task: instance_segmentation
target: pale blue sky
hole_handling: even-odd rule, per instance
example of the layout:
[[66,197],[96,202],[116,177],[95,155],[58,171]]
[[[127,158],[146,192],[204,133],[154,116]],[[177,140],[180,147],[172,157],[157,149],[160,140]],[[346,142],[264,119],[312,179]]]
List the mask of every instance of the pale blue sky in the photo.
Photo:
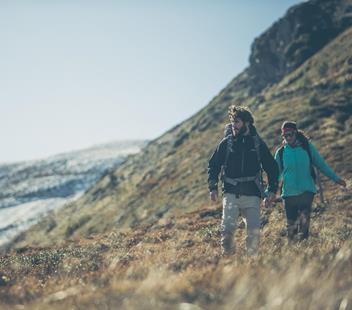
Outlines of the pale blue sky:
[[228,0],[127,1],[22,0],[0,0],[0,162],[5,162],[39,158],[96,144],[125,139],[153,139],[201,109],[233,78],[247,66],[252,41],[285,13],[289,7],[302,1],[286,0]]

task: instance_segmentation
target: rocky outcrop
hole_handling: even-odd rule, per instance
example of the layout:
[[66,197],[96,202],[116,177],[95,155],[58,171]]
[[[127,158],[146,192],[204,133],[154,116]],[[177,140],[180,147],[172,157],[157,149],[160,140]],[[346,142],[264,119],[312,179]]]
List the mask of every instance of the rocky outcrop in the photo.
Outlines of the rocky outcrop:
[[251,48],[250,65],[248,72],[252,94],[257,93],[265,87],[281,80],[283,76],[291,72],[322,48],[339,34],[352,25],[352,0],[313,0],[295,6],[288,10],[285,16],[272,25],[271,27],[254,41]]

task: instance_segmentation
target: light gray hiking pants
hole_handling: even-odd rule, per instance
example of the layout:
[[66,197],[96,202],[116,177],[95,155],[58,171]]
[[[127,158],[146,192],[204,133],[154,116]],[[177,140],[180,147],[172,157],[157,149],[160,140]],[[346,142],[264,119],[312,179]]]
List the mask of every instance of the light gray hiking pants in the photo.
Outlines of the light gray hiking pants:
[[225,193],[223,199],[223,213],[221,227],[222,243],[224,252],[229,251],[226,247],[233,247],[232,242],[237,225],[238,216],[240,211],[245,220],[247,231],[247,236],[246,240],[247,252],[248,255],[254,255],[258,254],[260,234],[260,198],[256,196],[248,196],[242,195],[237,198],[235,194]]

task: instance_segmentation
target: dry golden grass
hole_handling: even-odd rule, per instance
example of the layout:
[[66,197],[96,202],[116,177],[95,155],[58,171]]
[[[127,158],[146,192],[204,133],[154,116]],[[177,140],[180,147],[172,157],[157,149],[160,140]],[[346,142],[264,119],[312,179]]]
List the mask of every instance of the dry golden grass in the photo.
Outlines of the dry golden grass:
[[245,230],[240,222],[236,237],[238,252],[229,259],[220,257],[219,238],[219,227],[222,209],[218,206],[206,207],[184,215],[161,220],[155,225],[147,225],[134,230],[116,231],[103,235],[95,235],[87,239],[73,239],[57,247],[43,248],[25,248],[14,251],[1,258],[0,265],[1,279],[0,296],[2,309],[43,309],[197,309],[196,305],[202,309],[350,309],[352,305],[352,210],[349,205],[351,196],[348,192],[352,188],[344,192],[335,190],[330,192],[333,201],[325,205],[315,204],[313,214],[310,240],[291,246],[287,245],[285,234],[285,215],[281,206],[267,210],[262,210],[262,218],[269,220],[262,229],[261,254],[256,258],[246,258],[244,248]]

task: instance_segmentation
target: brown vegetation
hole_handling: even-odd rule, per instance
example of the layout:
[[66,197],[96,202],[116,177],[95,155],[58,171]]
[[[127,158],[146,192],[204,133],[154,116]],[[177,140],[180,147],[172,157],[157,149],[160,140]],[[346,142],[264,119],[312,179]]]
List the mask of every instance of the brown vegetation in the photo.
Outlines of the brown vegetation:
[[94,235],[86,239],[72,239],[57,247],[43,248],[24,247],[10,253],[0,259],[0,308],[8,309],[25,304],[27,309],[191,309],[189,303],[205,309],[251,309],[263,307],[263,309],[348,309],[352,307],[352,242],[352,210],[349,205],[350,196],[347,192],[334,192],[334,199],[327,205],[314,204],[311,236],[309,240],[289,247],[286,241],[284,212],[280,204],[272,209],[262,210],[262,231],[261,254],[258,258],[250,259],[245,256],[244,245],[244,227],[241,223],[236,238],[238,252],[230,259],[220,257],[219,238],[219,226],[221,215],[221,207],[204,208],[181,216],[161,219],[154,225],[141,226],[134,230],[114,231],[104,235]]

